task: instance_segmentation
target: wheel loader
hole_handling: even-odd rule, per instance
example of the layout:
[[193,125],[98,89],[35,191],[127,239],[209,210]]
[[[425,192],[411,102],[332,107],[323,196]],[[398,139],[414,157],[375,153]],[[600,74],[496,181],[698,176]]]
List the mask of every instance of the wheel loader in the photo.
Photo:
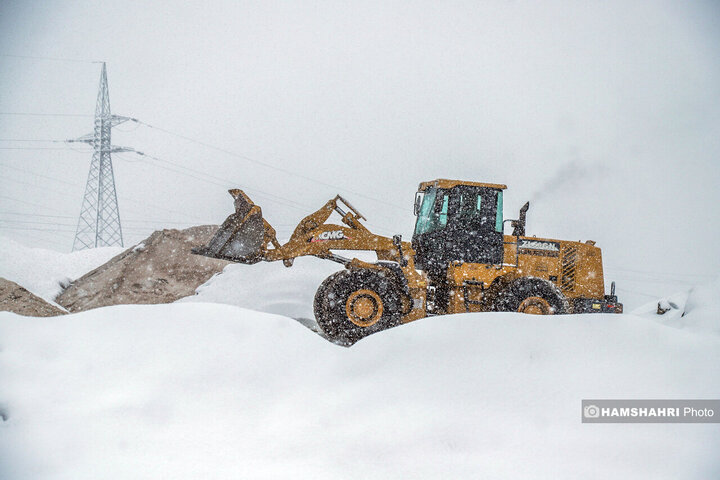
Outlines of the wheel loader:
[[[610,294],[605,294],[601,252],[593,241],[577,242],[527,236],[525,230],[528,202],[521,208],[518,220],[503,219],[503,195],[506,185],[440,179],[421,183],[415,198],[414,213],[417,218],[411,242],[403,241],[399,234],[391,238],[373,233],[361,222],[367,219],[339,194],[299,223],[286,244],[279,244],[274,228],[263,218],[261,209],[240,189],[229,190],[234,199],[235,213],[229,216],[206,246],[193,248],[193,253],[245,264],[253,264],[260,261],[281,261],[289,268],[297,257],[312,256],[337,262],[345,267],[322,282],[315,295],[314,310],[317,322],[327,337],[340,343],[351,344],[370,334],[431,315],[494,311],[508,311],[532,314],[555,314],[605,312],[622,313],[623,307],[615,295],[613,282]],[[338,251],[372,251],[377,255],[377,261],[371,262],[340,256]],[[341,224],[327,222],[334,212],[338,214]],[[513,233],[503,234],[507,223]]]

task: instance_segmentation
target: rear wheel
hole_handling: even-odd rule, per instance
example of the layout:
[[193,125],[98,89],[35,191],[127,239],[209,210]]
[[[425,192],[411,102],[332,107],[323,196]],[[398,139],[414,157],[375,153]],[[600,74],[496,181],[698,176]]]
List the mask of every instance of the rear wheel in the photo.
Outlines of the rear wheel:
[[567,300],[560,290],[553,284],[546,280],[538,278],[521,278],[514,281],[498,293],[494,302],[493,311],[514,311],[522,313],[546,315],[551,314],[562,314],[567,313],[569,308]]
[[529,297],[522,301],[517,310],[517,311],[521,313],[534,314],[545,315],[553,313],[552,308],[549,302],[545,299],[541,297],[533,296],[534,297]]
[[325,280],[316,293],[314,305],[316,320],[327,336],[331,339],[351,344],[370,334],[392,327],[399,323],[401,312],[401,304],[400,295],[391,278],[378,271],[368,270],[340,271]]

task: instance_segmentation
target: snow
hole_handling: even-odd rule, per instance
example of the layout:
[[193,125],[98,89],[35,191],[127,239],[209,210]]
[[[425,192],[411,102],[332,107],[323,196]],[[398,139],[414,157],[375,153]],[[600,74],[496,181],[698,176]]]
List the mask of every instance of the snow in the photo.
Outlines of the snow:
[[[680,292],[666,298],[661,299],[657,302],[651,302],[633,311],[634,314],[641,315],[674,328],[691,330],[698,333],[720,335],[720,284],[720,276],[713,281],[695,286],[688,291]],[[668,311],[661,315],[656,314],[658,304]]]
[[222,273],[213,277],[197,289],[196,295],[178,300],[178,302],[204,302],[229,304],[264,312],[282,315],[297,319],[314,319],[313,304],[316,289],[325,278],[344,267],[336,263],[311,257],[296,258],[293,267],[287,268],[280,262],[261,262],[253,265],[231,264],[225,267]]
[[720,335],[720,301],[720,276],[716,280],[710,283],[694,287],[689,293],[688,299],[685,308],[685,312],[683,326],[702,333],[706,332]]
[[[341,266],[314,258],[299,258],[291,269],[279,262],[229,266],[198,289],[198,294],[167,305],[121,305],[53,318],[27,318],[0,311],[0,479],[59,479],[130,478],[349,478],[719,478],[720,431],[715,424],[593,425],[580,423],[582,398],[718,398],[720,389],[720,279],[661,300],[678,307],[657,316],[657,301],[624,315],[571,315],[542,317],[507,313],[470,314],[432,317],[368,337],[350,348],[337,347],[292,319],[313,319],[312,300],[318,284]],[[120,248],[62,254],[14,245],[15,256],[3,252],[0,274],[51,296],[62,279],[77,277],[116,254]]]
[[123,247],[108,247],[83,250],[65,254],[50,250],[35,248],[29,248],[12,240],[0,237],[0,243],[4,246],[0,251],[0,276],[17,283],[36,295],[50,302],[62,291],[62,284],[67,284],[103,264],[123,251]]
[[[698,284],[686,290],[680,291],[674,294],[645,304],[633,310],[632,314],[644,317],[674,328],[690,330],[699,333],[720,335],[720,285],[720,276],[712,281]],[[658,314],[658,306],[667,311],[663,314]]]
[[[458,315],[428,318],[369,337],[348,349],[333,345],[289,318],[226,305],[194,303],[108,307],[62,317],[29,319],[0,312],[0,405],[8,419],[0,424],[0,478],[74,479],[107,478],[333,478],[718,478],[720,434],[716,424],[696,425],[580,424],[582,398],[717,398],[720,387],[720,336],[676,329],[636,315],[533,316],[507,313]],[[698,296],[697,313],[703,315],[706,298]]]

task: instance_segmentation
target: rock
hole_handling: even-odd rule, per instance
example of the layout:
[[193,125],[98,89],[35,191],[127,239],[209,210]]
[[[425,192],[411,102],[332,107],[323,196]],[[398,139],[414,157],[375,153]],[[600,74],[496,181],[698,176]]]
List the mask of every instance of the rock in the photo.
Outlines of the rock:
[[47,302],[16,283],[0,277],[0,311],[9,311],[23,316],[42,317],[46,317],[62,315],[68,313],[57,307]]
[[106,263],[76,280],[56,298],[56,302],[72,312],[82,311],[109,305],[126,304],[146,304],[169,303],[186,296],[193,295],[196,289],[214,275],[222,271],[229,262],[191,254],[190,249],[207,243],[219,227],[209,225],[188,228],[184,230],[167,230],[157,231],[141,243],[128,249]]

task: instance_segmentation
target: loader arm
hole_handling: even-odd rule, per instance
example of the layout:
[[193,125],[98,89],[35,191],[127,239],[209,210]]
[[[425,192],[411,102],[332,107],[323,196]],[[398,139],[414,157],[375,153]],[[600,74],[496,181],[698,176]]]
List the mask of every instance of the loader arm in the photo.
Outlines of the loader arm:
[[[361,223],[361,219],[366,219],[349,202],[339,195],[329,201],[322,207],[299,222],[287,243],[282,245],[278,242],[275,229],[262,217],[262,210],[241,189],[228,190],[235,200],[235,213],[229,216],[206,246],[193,249],[193,253],[240,263],[252,264],[261,261],[282,261],[287,267],[291,266],[295,258],[303,256],[313,256],[338,262],[347,266],[352,265],[368,267],[372,265],[355,259],[347,259],[334,254],[331,250],[352,250],[377,252],[378,260],[396,262],[411,276],[414,271],[414,252],[409,242],[402,242],[398,236],[391,238],[374,234]],[[342,225],[326,223],[334,211],[341,216]]]

